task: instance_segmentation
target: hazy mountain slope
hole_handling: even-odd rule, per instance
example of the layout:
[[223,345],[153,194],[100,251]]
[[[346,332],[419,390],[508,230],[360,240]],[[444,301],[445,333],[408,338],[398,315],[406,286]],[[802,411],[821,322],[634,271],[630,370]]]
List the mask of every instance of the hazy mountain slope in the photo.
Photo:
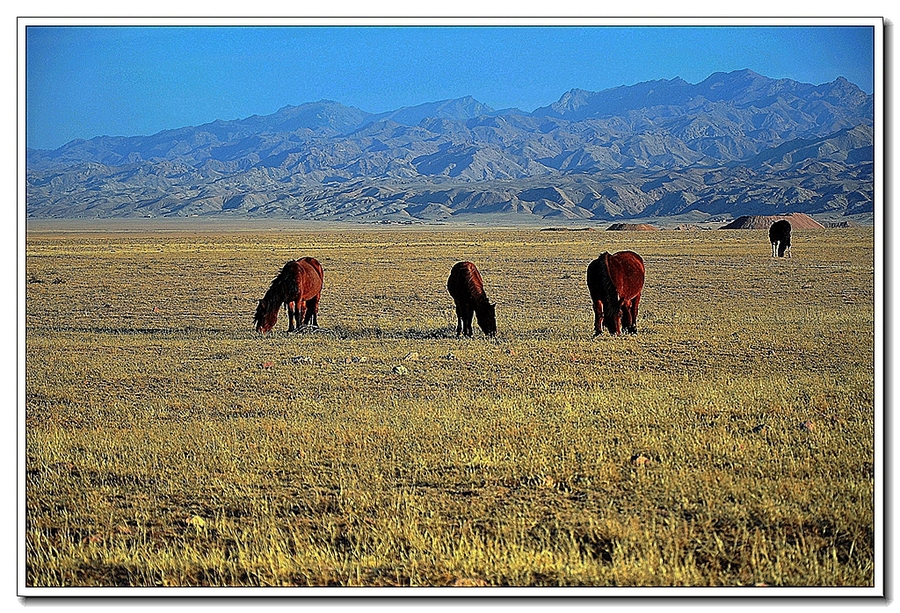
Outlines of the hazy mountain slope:
[[27,215],[37,217],[83,217],[193,215],[254,216],[272,215],[316,219],[440,219],[477,213],[511,213],[575,219],[604,219],[701,211],[710,214],[765,214],[769,212],[872,211],[874,142],[872,98],[844,79],[818,86],[767,78],[749,71],[715,74],[695,86],[680,79],[650,82],[598,92],[571,90],[552,105],[527,113],[514,109],[495,111],[470,97],[431,103],[375,114],[327,100],[281,109],[274,114],[168,130],[150,136],[104,137],[72,142],[54,151],[27,151]]

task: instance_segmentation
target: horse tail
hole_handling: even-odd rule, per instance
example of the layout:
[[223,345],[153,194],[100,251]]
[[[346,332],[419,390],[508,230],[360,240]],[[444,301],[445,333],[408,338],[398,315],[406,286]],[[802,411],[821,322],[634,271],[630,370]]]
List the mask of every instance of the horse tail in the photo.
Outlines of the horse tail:
[[607,252],[601,256],[603,259],[603,265],[600,270],[601,274],[601,281],[604,292],[608,300],[618,302],[619,294],[610,274],[609,265],[610,254]]

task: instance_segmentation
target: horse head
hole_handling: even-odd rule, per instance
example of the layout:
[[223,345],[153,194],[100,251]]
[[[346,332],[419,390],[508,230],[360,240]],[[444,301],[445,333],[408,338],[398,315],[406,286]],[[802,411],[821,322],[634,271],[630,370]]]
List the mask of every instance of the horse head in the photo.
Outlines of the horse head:
[[603,314],[603,326],[611,333],[609,334],[617,335],[621,333],[621,325],[622,313],[620,308],[606,309]]
[[258,333],[266,333],[273,328],[277,320],[278,308],[271,309],[265,300],[260,299],[258,303],[257,309],[254,317],[254,321],[256,325],[256,329]]
[[476,318],[479,326],[485,334],[492,337],[496,335],[497,330],[496,317],[496,305],[488,303],[486,306],[480,309],[476,310]]

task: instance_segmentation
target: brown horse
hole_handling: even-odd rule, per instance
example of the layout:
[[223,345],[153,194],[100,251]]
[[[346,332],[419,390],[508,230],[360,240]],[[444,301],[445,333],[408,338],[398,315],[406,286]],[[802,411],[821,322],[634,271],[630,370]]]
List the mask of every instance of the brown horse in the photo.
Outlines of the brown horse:
[[472,262],[465,261],[456,263],[452,268],[447,283],[447,288],[455,303],[458,321],[456,334],[458,338],[462,334],[471,337],[473,333],[472,326],[473,314],[476,318],[478,325],[487,336],[494,336],[497,330],[495,305],[490,304],[484,290],[484,285],[482,277],[476,267]]
[[311,325],[318,328],[317,316],[324,276],[323,268],[315,258],[305,257],[300,259],[287,262],[279,274],[272,282],[263,299],[259,301],[254,320],[258,332],[267,333],[275,325],[281,305],[286,305],[289,317],[289,332],[299,330],[302,325]]
[[611,255],[605,252],[589,264],[587,271],[587,283],[591,297],[595,316],[594,321],[594,336],[600,335],[604,326],[615,336],[624,332],[633,334],[637,333],[636,322],[645,273],[643,259],[637,254],[630,251],[623,251]]

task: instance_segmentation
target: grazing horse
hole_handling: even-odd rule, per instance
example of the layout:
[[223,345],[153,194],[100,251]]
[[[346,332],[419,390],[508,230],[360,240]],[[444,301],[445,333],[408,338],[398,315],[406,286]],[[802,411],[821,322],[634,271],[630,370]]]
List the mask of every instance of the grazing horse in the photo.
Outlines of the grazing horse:
[[311,325],[318,328],[317,315],[324,276],[323,268],[317,260],[311,257],[306,257],[287,262],[279,274],[272,282],[263,299],[259,301],[254,320],[257,332],[266,333],[275,325],[281,305],[286,305],[289,317],[289,332],[299,330],[302,325]]
[[483,280],[475,265],[471,262],[465,261],[456,263],[452,268],[447,283],[447,288],[455,303],[458,321],[456,333],[458,338],[461,334],[471,337],[473,333],[472,326],[473,313],[479,326],[486,335],[494,337],[497,331],[495,305],[490,304],[484,290]]
[[623,332],[637,334],[636,322],[645,273],[643,259],[637,254],[630,251],[623,251],[611,255],[605,252],[589,264],[587,271],[587,282],[594,312],[594,336],[600,335],[604,326],[615,336]]
[[772,257],[784,257],[786,252],[788,257],[791,257],[791,225],[789,221],[782,219],[773,223],[769,230],[769,237],[772,248]]

